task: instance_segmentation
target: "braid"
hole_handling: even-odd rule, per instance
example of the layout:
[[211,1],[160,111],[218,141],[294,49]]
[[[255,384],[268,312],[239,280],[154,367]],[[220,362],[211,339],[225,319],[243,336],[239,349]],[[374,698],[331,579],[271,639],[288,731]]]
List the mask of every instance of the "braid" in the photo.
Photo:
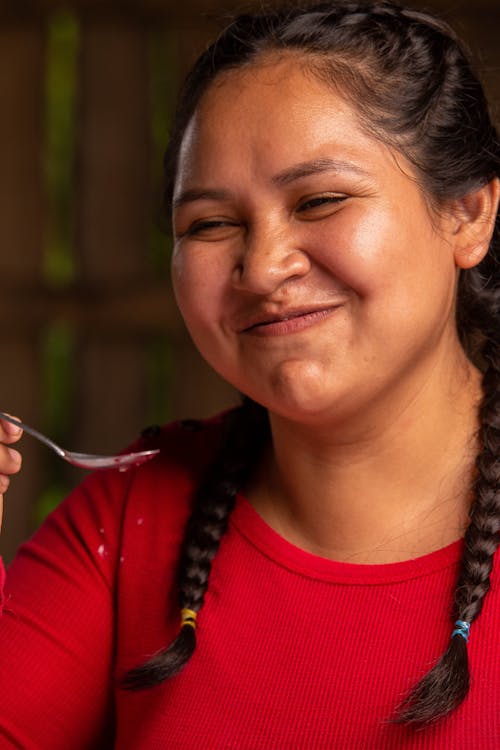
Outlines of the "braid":
[[[479,350],[468,352],[472,359],[479,358],[483,364],[483,396],[479,411],[480,428],[478,433],[480,452],[476,460],[476,478],[474,484],[474,499],[470,511],[470,523],[465,534],[461,568],[455,594],[454,618],[472,624],[481,613],[489,587],[494,555],[500,543],[500,340],[498,318],[500,291],[497,274],[486,277],[477,268],[467,272],[461,284],[462,303],[459,325],[466,312],[469,316],[469,328],[467,342],[482,340]],[[398,720],[413,723],[426,723],[446,714],[458,707],[467,695],[470,683],[466,639],[456,636],[451,638],[448,648],[439,661],[414,689],[403,704]],[[494,241],[487,265],[491,266],[495,248]],[[476,335],[471,337],[471,329]]]
[[219,455],[211,466],[195,495],[192,513],[187,525],[181,555],[178,579],[180,608],[193,614],[184,620],[178,635],[170,645],[153,656],[148,662],[128,672],[123,683],[124,687],[132,689],[151,687],[178,673],[193,654],[196,644],[194,621],[203,604],[208,585],[212,561],[216,554],[221,540],[227,529],[230,514],[233,509],[237,492],[243,486],[254,469],[263,449],[268,432],[267,412],[249,399],[245,399],[241,407],[229,413],[226,419],[226,434]]

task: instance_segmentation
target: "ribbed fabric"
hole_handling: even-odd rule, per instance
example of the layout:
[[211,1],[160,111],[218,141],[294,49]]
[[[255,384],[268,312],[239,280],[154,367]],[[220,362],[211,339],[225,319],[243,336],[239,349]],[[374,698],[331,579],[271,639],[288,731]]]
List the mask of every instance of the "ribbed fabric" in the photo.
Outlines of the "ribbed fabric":
[[199,616],[197,652],[181,674],[157,688],[130,694],[116,687],[118,677],[163,646],[176,634],[179,621],[174,582],[176,562],[193,486],[217,442],[217,420],[195,434],[172,425],[159,439],[160,458],[128,473],[104,472],[90,477],[56,511],[21,552],[7,573],[5,608],[0,623],[0,749],[83,750],[114,747],[120,750],[223,750],[317,749],[376,750],[491,750],[500,748],[500,671],[498,566],[480,619],[472,626],[469,647],[473,687],[465,703],[449,718],[420,731],[388,723],[403,695],[444,651],[452,630],[450,611],[462,542],[414,560],[386,565],[355,565],[324,560],[294,547],[269,528],[243,497],[239,497],[229,528],[214,563],[206,603]]

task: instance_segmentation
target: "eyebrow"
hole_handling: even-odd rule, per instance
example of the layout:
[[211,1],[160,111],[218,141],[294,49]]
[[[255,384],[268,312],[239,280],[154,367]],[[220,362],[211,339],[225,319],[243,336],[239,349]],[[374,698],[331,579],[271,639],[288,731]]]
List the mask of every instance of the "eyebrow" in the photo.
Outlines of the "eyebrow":
[[176,209],[185,204],[191,202],[203,200],[212,200],[221,201],[228,200],[231,196],[231,192],[220,189],[198,189],[194,188],[183,191],[178,197],[174,199],[172,205],[174,209]]
[[363,169],[352,162],[343,160],[337,160],[329,158],[320,158],[314,160],[303,162],[286,169],[274,176],[272,180],[274,184],[281,185],[286,185],[296,180],[318,173],[329,171],[338,172],[350,172],[362,176],[367,177],[368,173]]
[[[327,158],[319,158],[294,165],[273,176],[272,183],[281,186],[287,185],[295,181],[313,174],[331,171],[339,173],[344,172],[349,172],[365,177],[369,176],[367,172],[352,162]],[[193,188],[183,191],[173,202],[173,208],[176,209],[187,203],[203,200],[225,201],[231,199],[231,192],[221,189],[201,189]]]

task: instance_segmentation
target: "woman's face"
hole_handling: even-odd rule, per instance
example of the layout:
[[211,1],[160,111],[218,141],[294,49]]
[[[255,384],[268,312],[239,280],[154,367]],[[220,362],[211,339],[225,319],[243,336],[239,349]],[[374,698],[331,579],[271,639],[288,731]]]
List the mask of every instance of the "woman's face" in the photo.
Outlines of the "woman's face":
[[364,132],[353,107],[290,59],[225,73],[206,92],[183,138],[174,196],[174,232],[173,283],[178,303],[194,342],[207,361],[235,387],[279,415],[306,420],[347,415],[414,383],[458,354],[454,322],[455,270],[451,216],[432,216],[407,160]]

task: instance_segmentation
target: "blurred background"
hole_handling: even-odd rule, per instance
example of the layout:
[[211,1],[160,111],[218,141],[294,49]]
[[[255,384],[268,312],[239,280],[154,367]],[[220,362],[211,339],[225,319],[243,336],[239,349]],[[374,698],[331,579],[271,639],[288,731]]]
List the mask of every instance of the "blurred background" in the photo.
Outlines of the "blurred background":
[[[95,0],[0,0],[0,409],[16,414],[70,449],[95,452],[115,452],[134,440],[144,426],[181,417],[203,417],[237,401],[236,394],[205,365],[190,343],[174,303],[169,280],[170,239],[161,210],[162,155],[179,84],[194,58],[229,15],[237,10],[260,7],[260,2],[233,3],[223,0]],[[22,444],[24,468],[7,493],[1,550],[5,561],[82,476],[26,435]],[[433,9],[450,22],[471,45],[495,110],[500,100],[500,6],[497,0],[413,0],[412,6]]]

